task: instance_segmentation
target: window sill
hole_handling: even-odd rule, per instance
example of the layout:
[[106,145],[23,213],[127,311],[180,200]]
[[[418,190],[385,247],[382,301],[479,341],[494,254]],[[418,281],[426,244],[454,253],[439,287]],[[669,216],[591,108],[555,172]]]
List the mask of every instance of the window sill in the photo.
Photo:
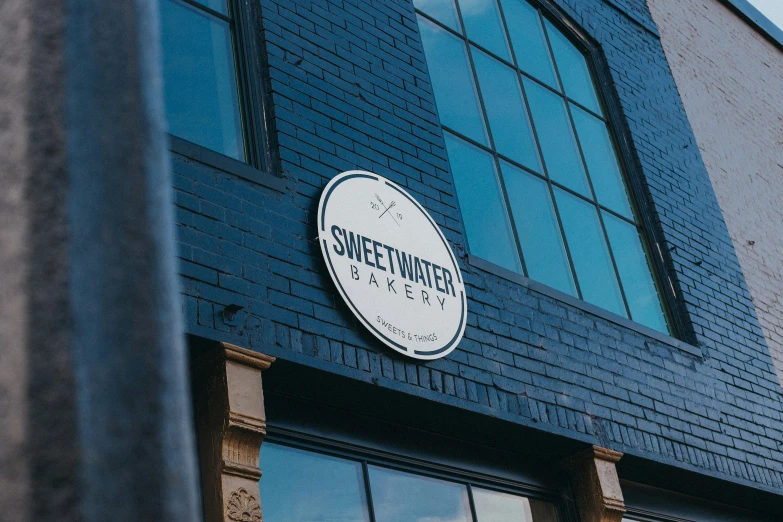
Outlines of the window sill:
[[203,164],[223,171],[280,192],[286,192],[286,185],[283,179],[257,169],[247,164],[173,135],[167,134],[169,141],[168,148],[169,150]]
[[703,358],[702,352],[699,348],[683,342],[671,336],[645,326],[574,297],[482,259],[468,253],[468,265],[515,283],[552,298],[623,327],[630,329],[644,335],[655,339],[696,357]]

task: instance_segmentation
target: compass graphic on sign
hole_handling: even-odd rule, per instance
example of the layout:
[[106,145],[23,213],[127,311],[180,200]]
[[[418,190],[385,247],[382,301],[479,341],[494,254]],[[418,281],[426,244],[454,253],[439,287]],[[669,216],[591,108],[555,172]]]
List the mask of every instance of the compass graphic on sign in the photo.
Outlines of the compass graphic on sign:
[[348,171],[335,176],[324,189],[318,211],[319,241],[326,265],[338,291],[357,318],[375,337],[394,350],[413,358],[431,360],[448,355],[459,343],[466,327],[467,297],[459,265],[443,233],[429,214],[406,190],[382,176],[367,171]]

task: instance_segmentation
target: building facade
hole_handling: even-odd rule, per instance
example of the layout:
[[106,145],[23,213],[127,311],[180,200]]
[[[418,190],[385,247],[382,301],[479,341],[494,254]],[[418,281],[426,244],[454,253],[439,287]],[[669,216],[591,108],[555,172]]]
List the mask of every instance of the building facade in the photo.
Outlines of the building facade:
[[[687,3],[649,2],[651,11],[662,34],[662,42],[714,187],[748,284],[766,340],[776,366],[779,380],[783,378],[783,352],[781,336],[781,238],[776,224],[781,222],[778,200],[781,190],[780,125],[783,112],[777,91],[783,68],[782,33],[776,26],[755,27],[743,20],[735,5],[717,2]],[[742,6],[751,17],[754,13],[746,6]]]
[[[0,161],[8,189],[0,207],[9,224],[0,244],[1,291],[10,297],[0,315],[3,407],[8,411],[0,440],[0,510],[12,520],[165,520],[394,522],[777,521],[783,511],[783,391],[775,363],[779,360],[779,232],[775,225],[778,48],[717,0],[166,0],[146,3],[38,0],[0,5],[2,134],[10,154]],[[390,183],[399,204],[380,194],[351,201],[395,231],[415,206],[440,235],[468,310],[448,350],[427,358],[387,341],[352,301],[330,263],[322,213],[330,181],[349,171]],[[397,275],[416,295],[397,292],[396,312],[428,318],[444,268],[417,256],[414,276]],[[364,274],[382,275],[379,253],[406,257],[401,245],[376,241],[357,218]],[[367,278],[367,291],[392,293],[392,264],[380,283]],[[334,237],[347,252],[354,235],[337,227]],[[431,341],[426,322],[415,338]],[[174,245],[180,289],[174,291]]]
[[[308,1],[278,2],[269,0],[234,18],[232,25],[254,20],[260,80],[249,144],[241,165],[173,138],[172,145],[184,314],[195,358],[219,341],[278,358],[263,374],[268,436],[260,452],[261,509],[267,520],[368,519],[457,520],[490,517],[483,491],[498,491],[529,498],[534,520],[562,520],[591,519],[572,487],[578,480],[559,464],[591,444],[611,452],[602,462],[615,462],[628,520],[774,520],[781,489],[781,388],[751,293],[731,235],[733,214],[720,204],[724,189],[707,174],[721,148],[699,148],[705,112],[689,120],[688,93],[682,85],[672,53],[679,46],[695,53],[699,47],[668,40],[668,25],[655,19],[644,2],[606,0],[513,2]],[[321,256],[315,219],[323,187],[339,172],[360,169],[384,176],[408,190],[432,214],[458,257],[467,288],[468,316],[464,339],[448,357],[424,362],[398,355],[369,334],[337,292]],[[601,255],[570,232],[564,193],[575,185],[555,165],[570,154],[557,121],[558,102],[535,101],[548,73],[536,59],[532,29],[514,36],[530,11],[541,18],[541,30],[561,85],[600,213],[612,212],[610,196],[602,197],[598,170],[610,168],[589,156],[602,144],[578,122],[578,110],[604,120],[632,212],[642,240],[662,323],[637,312],[607,217],[602,218],[627,305],[616,308],[600,293],[617,282],[598,266],[580,269],[579,255]],[[481,161],[460,150],[459,140],[499,162],[512,221],[518,219],[507,163],[519,169],[541,160],[547,169],[578,293],[550,274],[559,261],[544,239],[547,222],[536,223],[532,243],[526,243],[523,219],[512,226],[483,184]],[[525,132],[492,119],[501,112],[525,119],[500,73],[485,84],[478,51],[520,73],[540,159],[503,150],[503,138]],[[527,267],[518,269],[504,252],[504,229],[511,229]],[[449,41],[472,50],[467,64],[449,54]],[[652,2],[652,12],[687,8],[688,2]],[[470,485],[469,509],[460,504],[457,484]],[[323,485],[334,475],[333,487],[355,497],[335,499],[335,491]],[[536,248],[547,254],[535,274]],[[737,100],[737,111],[754,111]],[[580,223],[591,216],[573,211]],[[470,99],[478,84],[483,97]],[[576,77],[586,66],[587,82]]]

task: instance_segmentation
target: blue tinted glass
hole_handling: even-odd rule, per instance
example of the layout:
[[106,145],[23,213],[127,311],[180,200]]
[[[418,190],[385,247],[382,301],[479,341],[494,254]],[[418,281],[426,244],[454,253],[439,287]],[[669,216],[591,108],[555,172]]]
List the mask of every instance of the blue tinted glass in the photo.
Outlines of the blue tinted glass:
[[441,123],[483,144],[489,144],[464,42],[431,22],[419,16],[418,21],[424,49],[427,61]]
[[524,522],[531,521],[532,515],[528,499],[514,495],[493,491],[473,487],[472,492],[476,514],[477,522]]
[[555,189],[556,200],[577,277],[584,300],[620,315],[627,317],[617,280],[595,206],[578,197],[559,189]]
[[263,443],[260,454],[260,467],[264,470],[259,484],[262,501],[263,518],[265,522],[301,522],[324,521],[369,522],[362,468],[359,463],[268,443]]
[[504,59],[511,61],[511,57],[496,0],[459,0],[460,9],[468,38],[493,53]]
[[571,108],[575,126],[598,202],[603,205],[633,220],[633,215],[618,161],[605,123],[587,112],[572,104]]
[[393,470],[370,466],[369,473],[376,522],[471,522],[470,509],[467,488],[463,485]]
[[530,80],[525,78],[524,84],[542,151],[549,176],[553,180],[575,191],[585,195],[589,195],[589,186],[573,133],[563,98]]
[[644,325],[664,333],[669,333],[659,295],[656,288],[648,259],[642,244],[638,228],[604,211],[603,217],[609,239],[630,311],[633,320]]
[[160,0],[165,104],[170,133],[239,160],[245,161],[245,155],[230,27],[227,23],[182,2],[173,0]]
[[446,145],[470,250],[472,254],[510,270],[521,274],[522,270],[504,200],[495,167],[494,159],[491,155],[468,143],[445,132]]
[[229,15],[227,3],[227,0],[194,0],[197,2],[211,9],[228,17]]
[[547,21],[546,25],[547,31],[560,76],[566,95],[593,111],[600,114],[601,110],[586,60],[582,52],[575,46],[558,30]]
[[501,0],[501,4],[504,14],[518,65],[526,72],[553,87],[557,87],[557,81],[538,12],[525,0]]
[[552,203],[550,193],[546,182],[507,163],[502,163],[501,167],[510,205],[527,271],[530,278],[569,294],[576,295],[576,290],[573,281],[570,268]]
[[513,69],[477,49],[472,49],[474,63],[483,100],[496,150],[501,153],[531,169],[541,172],[541,168],[517,75]]
[[455,0],[414,0],[415,7],[438,21],[462,34],[458,18],[455,4]]

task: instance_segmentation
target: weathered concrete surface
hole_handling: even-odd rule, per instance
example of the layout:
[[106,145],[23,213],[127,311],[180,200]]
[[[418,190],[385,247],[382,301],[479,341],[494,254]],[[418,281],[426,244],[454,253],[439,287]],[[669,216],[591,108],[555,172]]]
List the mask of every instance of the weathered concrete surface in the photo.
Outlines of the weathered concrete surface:
[[68,291],[65,143],[64,138],[64,0],[12,0],[0,4],[0,181],[0,224],[0,402],[0,519],[22,521],[35,519],[78,520],[78,448],[74,380],[70,354],[71,328]]
[[[783,202],[783,53],[718,0],[648,0],[649,7],[662,36],[662,43],[735,247],[762,327],[775,364],[779,381],[783,384]],[[743,379],[753,382],[754,375],[743,375]]]
[[83,462],[85,519],[92,521],[191,521],[199,519],[193,429],[186,373],[186,356],[175,273],[172,192],[165,138],[156,1],[73,0],[69,3],[67,112],[68,120],[69,210],[75,363],[77,367],[81,440],[86,453]]
[[170,184],[164,135],[155,2],[107,2],[96,0],[8,0],[0,6],[0,275],[0,520],[116,521],[147,520],[188,521],[199,520],[190,406],[174,264]]

